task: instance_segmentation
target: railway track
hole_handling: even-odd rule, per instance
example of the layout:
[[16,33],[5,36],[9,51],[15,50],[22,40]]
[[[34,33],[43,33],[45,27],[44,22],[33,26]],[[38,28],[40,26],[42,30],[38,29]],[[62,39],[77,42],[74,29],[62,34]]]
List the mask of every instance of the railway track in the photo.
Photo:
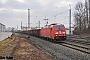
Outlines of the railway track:
[[[84,44],[88,42],[85,42],[85,41],[80,41],[80,40],[73,40],[73,39],[68,40],[62,43],[57,43],[61,45],[76,50],[76,51],[79,51],[83,53],[90,54],[90,47],[84,46],[79,44],[83,44],[81,42],[83,42]],[[46,39],[43,39],[43,40],[46,40]],[[72,42],[74,42],[73,44]],[[78,43],[78,44],[75,44]],[[76,42],[75,41],[76,41]],[[78,41],[78,42],[77,42]]]
[[87,46],[90,46],[90,37],[88,36],[84,37],[80,36],[70,36],[72,37],[68,36],[67,35],[67,40],[65,41],[68,41],[72,43],[74,42],[75,43]]
[[[67,40],[62,43],[59,43],[60,45],[82,52],[82,53],[90,54],[90,47],[86,45],[90,45],[90,42],[87,41],[78,40],[78,39],[75,40],[75,39],[70,39],[70,40]],[[45,39],[44,39],[45,40]],[[57,42],[58,43],[58,42]],[[73,42],[73,43],[72,43]],[[85,45],[85,46],[84,45]]]
[[[64,42],[63,43],[59,43],[60,45],[82,52],[82,53],[90,54],[90,47],[87,47],[87,45],[89,45],[89,42],[86,41],[82,41],[82,40],[75,40],[75,39],[71,39]],[[82,44],[85,44],[85,46],[83,46]],[[46,40],[45,38],[44,40]],[[72,42],[74,42],[73,44]],[[76,44],[76,43],[78,43]],[[81,44],[81,45],[80,44]]]
[[59,45],[61,45],[75,50],[79,51],[83,53],[90,54],[90,48],[89,47],[76,44],[75,44],[68,42],[63,42],[63,43]]
[[68,38],[72,38],[81,39],[90,39],[90,36],[86,36],[74,35],[68,35],[67,34]]
[[90,46],[90,41],[86,40],[79,39],[71,38],[69,39],[67,39],[67,41],[76,43],[84,45],[88,46],[86,45]]
[[79,39],[81,38],[78,39],[74,37],[73,38],[69,38],[62,44],[60,44],[66,47],[69,47],[70,48],[84,53],[90,54],[90,40],[82,39],[83,38]]

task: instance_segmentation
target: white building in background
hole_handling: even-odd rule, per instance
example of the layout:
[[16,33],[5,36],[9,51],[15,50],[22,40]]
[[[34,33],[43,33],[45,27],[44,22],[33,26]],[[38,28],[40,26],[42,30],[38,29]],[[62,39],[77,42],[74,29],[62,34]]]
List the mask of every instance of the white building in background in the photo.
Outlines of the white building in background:
[[[68,27],[67,29],[66,27],[66,34],[70,34],[69,31]],[[73,32],[74,28],[71,28],[71,34],[73,34]]]
[[6,31],[11,32],[17,31],[17,28],[12,27],[8,27],[7,29],[6,27]]
[[[69,34],[69,30],[66,30],[66,34]],[[71,34],[73,34],[73,30],[71,30]]]
[[5,32],[6,30],[6,26],[2,24],[2,32]]
[[6,28],[6,26],[0,23],[0,32],[5,32]]
[[12,27],[8,27],[6,30],[6,31],[11,32],[12,31]]

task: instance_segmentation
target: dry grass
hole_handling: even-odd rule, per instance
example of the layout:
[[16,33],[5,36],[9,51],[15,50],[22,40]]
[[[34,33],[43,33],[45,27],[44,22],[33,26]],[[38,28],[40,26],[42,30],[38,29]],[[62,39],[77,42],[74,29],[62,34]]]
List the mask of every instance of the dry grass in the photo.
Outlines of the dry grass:
[[15,47],[17,42],[19,41],[17,35],[12,35],[12,36],[2,41],[0,41],[0,56],[3,56],[4,57],[9,54],[11,50]]
[[[24,38],[21,38],[19,41],[19,43],[16,49],[13,57],[14,57],[13,60],[54,60],[54,57],[47,54],[46,55],[46,51],[42,49],[39,49],[38,46],[37,48],[35,44]],[[60,60],[62,59],[58,59],[56,60]]]

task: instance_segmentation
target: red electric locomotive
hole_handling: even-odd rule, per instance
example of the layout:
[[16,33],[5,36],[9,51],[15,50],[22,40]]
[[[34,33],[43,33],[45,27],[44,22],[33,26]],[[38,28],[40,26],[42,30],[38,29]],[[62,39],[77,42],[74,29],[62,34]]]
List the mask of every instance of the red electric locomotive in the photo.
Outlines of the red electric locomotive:
[[66,29],[64,25],[62,24],[53,24],[49,25],[49,26],[45,28],[41,28],[40,33],[41,36],[44,37],[49,38],[55,40],[66,40]]

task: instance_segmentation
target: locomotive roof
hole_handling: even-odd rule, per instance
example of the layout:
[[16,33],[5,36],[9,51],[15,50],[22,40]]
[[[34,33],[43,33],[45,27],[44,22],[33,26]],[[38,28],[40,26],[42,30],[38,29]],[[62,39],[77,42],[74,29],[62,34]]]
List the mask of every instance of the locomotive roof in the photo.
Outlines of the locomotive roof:
[[57,23],[52,23],[54,24],[49,24],[52,25],[57,25]]
[[61,25],[65,25],[63,24],[52,24],[49,26],[54,26]]
[[65,24],[61,24],[53,23],[54,24],[47,25],[46,24],[44,28],[49,28],[53,26],[56,26],[63,25]]
[[54,23],[52,24],[49,25],[63,25],[65,24],[56,23]]

